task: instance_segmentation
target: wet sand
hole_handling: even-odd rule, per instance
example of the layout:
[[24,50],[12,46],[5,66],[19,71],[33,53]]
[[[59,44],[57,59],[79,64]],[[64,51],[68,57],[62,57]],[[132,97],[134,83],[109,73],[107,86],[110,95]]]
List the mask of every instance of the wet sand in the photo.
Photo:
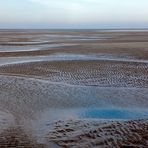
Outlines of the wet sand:
[[118,147],[148,147],[148,138],[147,134],[148,124],[148,56],[148,31],[112,30],[56,30],[52,31],[48,30],[1,30],[0,33],[0,147],[76,147]]
[[55,123],[55,127],[49,134],[49,141],[51,140],[57,143],[62,147],[85,147],[110,148],[114,147],[117,148],[134,147],[138,148],[142,148],[147,147],[148,137],[148,133],[147,135],[148,129],[148,122],[147,120],[143,121],[144,120],[130,121],[99,121],[87,121],[89,120],[83,121],[74,121],[70,120],[65,122],[59,121]]

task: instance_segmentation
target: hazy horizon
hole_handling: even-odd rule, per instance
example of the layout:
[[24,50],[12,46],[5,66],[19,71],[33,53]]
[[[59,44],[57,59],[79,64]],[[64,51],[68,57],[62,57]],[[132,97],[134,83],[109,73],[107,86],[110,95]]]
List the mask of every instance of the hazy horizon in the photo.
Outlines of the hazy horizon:
[[0,29],[127,29],[125,28],[132,29],[139,29],[148,28],[148,10],[147,8],[148,4],[148,0],[123,0],[125,1],[119,0],[73,0],[53,0],[55,1],[47,0],[22,0],[24,1],[18,0],[0,0],[0,7],[1,11],[0,16]]

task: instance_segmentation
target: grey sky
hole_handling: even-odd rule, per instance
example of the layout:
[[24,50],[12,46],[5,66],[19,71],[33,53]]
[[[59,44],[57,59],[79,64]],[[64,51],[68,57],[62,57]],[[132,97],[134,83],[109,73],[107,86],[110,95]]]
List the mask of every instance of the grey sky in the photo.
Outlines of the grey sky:
[[148,27],[148,0],[0,0],[0,28],[144,28]]

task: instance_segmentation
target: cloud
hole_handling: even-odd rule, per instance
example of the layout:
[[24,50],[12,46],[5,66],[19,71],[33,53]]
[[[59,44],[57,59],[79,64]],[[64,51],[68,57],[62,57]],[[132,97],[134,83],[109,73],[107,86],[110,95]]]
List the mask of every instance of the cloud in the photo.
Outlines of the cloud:
[[97,1],[99,0],[70,0],[72,1],[68,0],[53,0],[55,1],[51,0],[29,0],[34,3],[38,3],[44,5],[44,6],[53,7],[66,8],[70,7],[71,8],[76,6],[79,7],[85,7],[96,6],[96,4],[101,4]]
[[[43,6],[48,9],[48,12],[52,12],[55,17],[66,17],[67,21],[72,23],[73,22],[84,22],[90,19],[91,20],[96,18],[94,18],[98,13],[100,4],[101,6],[100,0],[30,0],[32,3],[39,4]],[[54,15],[55,14],[57,15]]]

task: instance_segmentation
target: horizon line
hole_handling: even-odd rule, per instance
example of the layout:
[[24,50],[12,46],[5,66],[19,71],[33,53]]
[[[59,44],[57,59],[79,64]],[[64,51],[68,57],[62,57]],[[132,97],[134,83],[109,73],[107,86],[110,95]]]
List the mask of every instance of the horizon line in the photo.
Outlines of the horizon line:
[[148,27],[146,27],[140,28],[142,27],[138,28],[131,28],[133,27],[129,28],[124,27],[126,28],[121,28],[115,27],[117,28],[0,28],[0,30],[148,30]]

